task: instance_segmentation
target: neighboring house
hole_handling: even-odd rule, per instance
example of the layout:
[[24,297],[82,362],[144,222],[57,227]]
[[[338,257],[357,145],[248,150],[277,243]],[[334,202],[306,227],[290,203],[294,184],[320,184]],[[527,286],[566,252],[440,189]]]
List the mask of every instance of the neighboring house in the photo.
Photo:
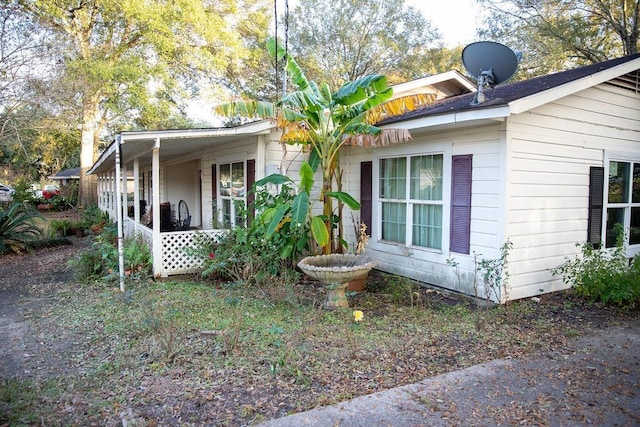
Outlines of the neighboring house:
[[[343,188],[363,203],[359,214],[372,234],[365,253],[378,261],[378,268],[445,288],[485,297],[480,277],[473,278],[480,259],[497,259],[506,241],[514,245],[508,254],[509,290],[493,300],[518,299],[567,287],[549,271],[580,250],[575,245],[586,241],[611,247],[613,224],[620,221],[626,228],[629,257],[640,251],[640,54],[485,90],[486,102],[472,106],[475,86],[456,72],[430,77],[428,83],[412,82],[396,87],[396,94],[440,90],[441,100],[424,109],[386,120],[382,126],[408,128],[413,142],[377,148],[347,147],[342,154]],[[284,152],[272,123],[264,121],[236,128],[122,133],[89,171],[99,176],[99,205],[115,217],[115,184],[116,147],[121,147],[125,175],[134,173],[137,198],[153,202],[153,224],[160,222],[160,202],[187,201],[194,227],[216,234],[212,222],[214,205],[229,223],[234,221],[233,200],[249,202],[244,191],[251,183],[273,172],[287,173],[297,180],[297,168],[304,155],[287,146]],[[161,231],[159,227],[148,228],[141,224],[138,208],[132,218],[125,218],[127,232],[144,234],[153,248],[155,274],[166,275],[192,270],[194,261],[185,259],[180,247],[189,244],[193,231]],[[345,212],[345,227],[349,230],[349,212]]]
[[[379,261],[378,268],[439,286],[474,295],[475,264],[482,259],[498,259],[502,245],[509,240],[513,246],[508,255],[509,290],[498,299],[517,299],[566,288],[559,277],[553,277],[550,270],[580,250],[575,245],[586,241],[611,247],[614,243],[613,224],[622,223],[627,231],[628,257],[640,252],[640,54],[525,81],[501,85],[485,90],[487,102],[472,106],[473,93],[443,100],[423,109],[385,120],[382,126],[409,128],[414,139],[411,143],[369,149],[350,147],[341,156],[346,174],[342,187],[363,203],[361,215],[369,227],[371,236],[366,253]],[[485,296],[480,277],[476,276],[479,296]]]
[[78,182],[80,178],[80,168],[70,168],[72,169],[67,169],[60,171],[56,174],[47,178],[50,180],[59,183],[60,186],[65,186],[73,182]]
[[[238,220],[236,212],[239,203],[246,205],[251,202],[252,195],[246,191],[256,181],[273,173],[288,174],[297,181],[300,164],[306,157],[297,146],[285,145],[279,142],[281,133],[271,121],[264,120],[232,128],[123,132],[100,156],[88,173],[98,176],[98,206],[113,218],[117,218],[117,193],[133,193],[133,199],[129,198],[123,225],[126,236],[141,235],[152,249],[154,264],[154,275],[164,276],[191,272],[198,268],[198,263],[181,249],[191,245],[196,232],[204,232],[214,235],[220,233],[219,224],[235,225]],[[434,94],[439,99],[473,90],[474,85],[457,71],[408,82],[398,93],[417,90]],[[133,192],[117,185],[117,177],[126,177],[134,183]],[[188,207],[188,226],[184,227],[180,212],[182,204]]]

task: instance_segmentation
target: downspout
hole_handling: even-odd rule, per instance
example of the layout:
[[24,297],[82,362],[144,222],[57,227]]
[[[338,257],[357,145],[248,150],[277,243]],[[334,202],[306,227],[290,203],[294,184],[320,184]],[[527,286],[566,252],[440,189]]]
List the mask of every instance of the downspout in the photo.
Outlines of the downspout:
[[125,292],[125,286],[124,282],[125,278],[124,267],[123,240],[124,240],[123,229],[123,199],[121,165],[121,142],[122,144],[121,135],[116,135],[115,165],[116,195],[117,238],[119,273],[120,292]]
[[156,138],[152,154],[152,212],[153,216],[152,243],[152,250],[154,277],[158,277],[163,274],[162,257],[162,239],[160,227],[160,158],[159,154],[160,146],[160,138]]

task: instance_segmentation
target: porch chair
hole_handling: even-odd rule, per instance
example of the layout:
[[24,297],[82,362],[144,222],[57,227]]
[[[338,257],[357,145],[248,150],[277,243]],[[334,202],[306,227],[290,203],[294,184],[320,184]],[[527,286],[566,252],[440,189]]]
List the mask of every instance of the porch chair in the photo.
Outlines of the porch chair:
[[189,229],[191,220],[191,216],[189,214],[189,210],[187,205],[184,200],[180,200],[178,206],[178,220],[176,224],[176,230],[184,231]]

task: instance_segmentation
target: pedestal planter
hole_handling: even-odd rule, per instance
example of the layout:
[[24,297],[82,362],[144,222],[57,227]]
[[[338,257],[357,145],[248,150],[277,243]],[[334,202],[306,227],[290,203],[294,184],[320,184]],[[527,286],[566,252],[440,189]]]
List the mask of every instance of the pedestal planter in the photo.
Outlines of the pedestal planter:
[[345,295],[345,290],[350,280],[366,275],[375,265],[375,261],[371,261],[363,256],[350,254],[332,254],[330,255],[324,255],[307,257],[301,260],[298,264],[299,268],[307,275],[323,283],[327,291],[327,294],[323,306],[326,309],[334,309],[340,307],[348,307],[349,305]]
[[348,283],[346,290],[349,291],[353,291],[360,292],[364,291],[366,283],[368,276],[368,272],[363,275],[350,280]]

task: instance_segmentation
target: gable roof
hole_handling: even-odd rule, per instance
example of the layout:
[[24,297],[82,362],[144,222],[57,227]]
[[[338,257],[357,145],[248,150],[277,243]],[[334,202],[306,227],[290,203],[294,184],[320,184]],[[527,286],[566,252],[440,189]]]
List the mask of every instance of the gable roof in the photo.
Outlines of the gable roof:
[[[449,114],[472,113],[463,115],[468,119],[491,117],[504,117],[510,114],[517,114],[579,91],[609,81],[623,87],[628,87],[634,84],[624,77],[632,72],[631,79],[635,79],[635,90],[640,92],[640,79],[638,73],[640,69],[640,54],[628,56],[523,81],[499,85],[484,90],[486,101],[480,104],[470,105],[476,93],[470,93],[441,100],[425,108],[383,120],[378,124],[382,125]],[[500,109],[492,113],[487,110]],[[437,122],[450,122],[441,120]]]
[[73,168],[60,171],[55,175],[53,176],[49,176],[49,179],[56,180],[77,179],[81,178],[80,177],[80,169],[79,167],[77,168]]
[[471,91],[476,91],[476,85],[472,80],[466,77],[456,70],[445,72],[393,85],[393,95],[391,99],[394,99],[403,96],[415,94],[431,93],[435,95],[436,99],[440,99],[458,95]]

